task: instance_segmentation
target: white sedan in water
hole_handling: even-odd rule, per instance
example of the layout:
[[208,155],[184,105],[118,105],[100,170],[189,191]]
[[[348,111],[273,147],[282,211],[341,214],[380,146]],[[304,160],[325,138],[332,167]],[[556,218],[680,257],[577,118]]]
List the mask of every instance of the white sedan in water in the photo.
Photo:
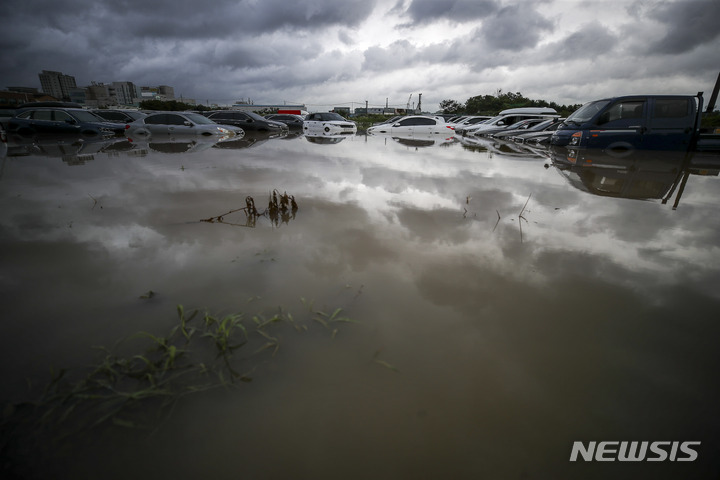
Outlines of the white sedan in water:
[[331,112],[309,113],[305,118],[303,124],[303,131],[307,134],[317,135],[330,134],[355,134],[357,131],[357,125],[353,122],[346,119],[337,113]]
[[449,124],[441,117],[422,115],[410,115],[402,118],[394,122],[378,125],[368,128],[367,134],[382,134],[419,136],[428,135],[453,135],[453,126]]
[[194,112],[155,112],[126,125],[126,136],[160,135],[164,134],[181,135],[230,136],[243,137],[245,132],[242,128],[229,125],[218,124],[204,116]]

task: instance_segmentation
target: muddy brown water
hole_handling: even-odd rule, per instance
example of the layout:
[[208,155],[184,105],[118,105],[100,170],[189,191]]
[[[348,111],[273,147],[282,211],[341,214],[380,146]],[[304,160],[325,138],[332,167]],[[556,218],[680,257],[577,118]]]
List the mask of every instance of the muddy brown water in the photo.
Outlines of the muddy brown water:
[[[3,469],[24,478],[496,478],[500,479],[573,478],[708,478],[719,473],[720,404],[718,326],[720,274],[718,206],[720,183],[711,168],[693,173],[680,193],[678,169],[628,167],[627,161],[596,170],[564,169],[536,153],[434,139],[355,136],[337,138],[293,138],[219,145],[189,141],[87,145],[4,145],[0,180],[0,207],[2,400],[6,406],[35,398],[54,370],[82,368],[98,360],[98,349],[139,331],[164,332],[177,321],[176,306],[221,314],[288,312],[307,321],[303,332],[280,324],[271,332],[280,341],[277,350],[235,355],[244,372],[252,372],[252,381],[186,396],[150,432],[116,425],[79,433],[60,444],[30,442],[33,426],[4,439]],[[694,462],[569,462],[573,441],[700,441]],[[262,215],[249,225],[243,210],[250,195],[263,210],[273,189],[294,196],[299,209],[276,221]],[[349,320],[327,328],[312,320],[310,310],[332,313],[339,308]]]

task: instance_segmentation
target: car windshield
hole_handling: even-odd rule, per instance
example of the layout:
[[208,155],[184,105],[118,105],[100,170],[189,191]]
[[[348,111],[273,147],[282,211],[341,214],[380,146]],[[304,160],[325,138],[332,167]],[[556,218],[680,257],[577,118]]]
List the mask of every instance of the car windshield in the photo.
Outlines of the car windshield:
[[506,118],[506,116],[504,115],[499,115],[492,118],[487,120],[487,121],[480,125],[488,124],[489,125],[493,125],[495,124],[499,121]]
[[214,124],[217,123],[213,121],[202,115],[194,113],[187,113],[185,114],[184,114],[187,118],[196,124]]
[[248,112],[243,112],[252,118],[257,121],[266,121],[266,119],[258,114],[254,112]]
[[611,102],[608,100],[600,100],[585,104],[580,108],[571,114],[565,121],[565,123],[572,123],[581,124],[590,120],[601,110]]
[[339,115],[339,114],[331,112],[327,112],[329,113],[324,113],[320,115],[320,120],[323,121],[346,121],[346,119]]
[[76,119],[82,122],[106,122],[107,120],[91,112],[83,110],[73,110],[68,112]]

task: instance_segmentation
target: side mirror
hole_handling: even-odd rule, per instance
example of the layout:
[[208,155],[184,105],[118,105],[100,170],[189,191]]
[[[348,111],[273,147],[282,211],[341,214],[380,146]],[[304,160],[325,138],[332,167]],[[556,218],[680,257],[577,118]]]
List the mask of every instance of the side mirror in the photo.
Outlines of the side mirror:
[[194,125],[189,121],[185,120],[183,123],[184,126],[192,127]]
[[252,123],[253,121],[252,119],[248,119],[247,118],[246,123]]
[[73,119],[66,119],[65,122],[71,125],[75,125],[76,123],[77,122]]

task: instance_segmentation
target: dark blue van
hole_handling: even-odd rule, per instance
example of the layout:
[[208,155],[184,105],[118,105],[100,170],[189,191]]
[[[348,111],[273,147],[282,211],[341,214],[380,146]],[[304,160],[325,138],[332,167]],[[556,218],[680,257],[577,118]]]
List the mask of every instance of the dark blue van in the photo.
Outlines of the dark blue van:
[[693,96],[643,95],[610,98],[598,100],[586,104],[569,116],[558,128],[550,139],[550,145],[602,149],[618,154],[635,150],[660,150],[683,151],[690,147],[697,127],[696,120],[700,98]]

